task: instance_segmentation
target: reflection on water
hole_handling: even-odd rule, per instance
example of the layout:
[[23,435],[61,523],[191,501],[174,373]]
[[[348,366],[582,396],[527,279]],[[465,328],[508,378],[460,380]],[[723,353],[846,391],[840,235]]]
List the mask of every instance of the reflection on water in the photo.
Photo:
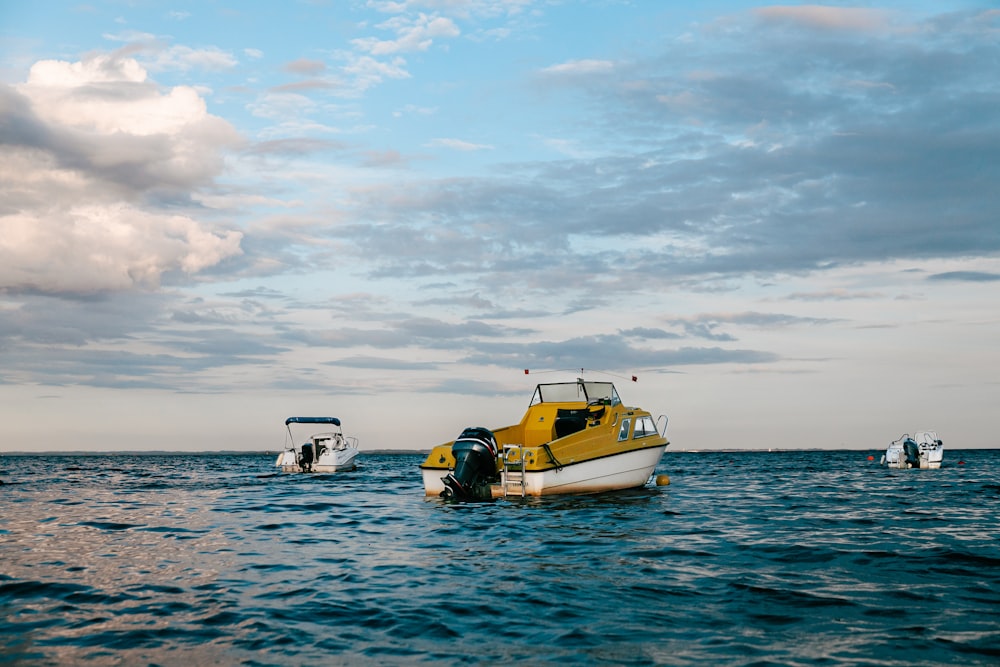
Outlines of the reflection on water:
[[998,664],[1000,633],[993,617],[1000,601],[1000,548],[995,538],[1000,502],[996,451],[969,451],[937,471],[886,471],[860,452],[668,453],[656,471],[670,475],[672,484],[608,494],[520,499],[464,505],[424,497],[415,455],[364,455],[355,472],[324,475],[275,475],[270,455],[202,455],[8,456],[0,459],[0,663],[59,664],[454,664],[514,662],[533,664],[881,664]]

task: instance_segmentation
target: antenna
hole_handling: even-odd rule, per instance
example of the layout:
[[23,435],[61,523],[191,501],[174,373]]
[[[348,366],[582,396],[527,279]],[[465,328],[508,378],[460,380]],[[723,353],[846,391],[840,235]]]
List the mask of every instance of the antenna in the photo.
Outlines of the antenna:
[[[630,378],[605,371],[597,370],[591,370],[590,373],[600,373],[625,380],[630,379],[633,383],[638,381],[637,375],[631,374]],[[570,372],[578,369],[560,369],[558,370],[536,371],[536,374],[541,373],[547,373]],[[583,376],[585,373],[585,369],[581,367],[579,370],[580,375],[577,379],[578,382],[583,382]],[[526,367],[523,374],[528,375],[532,372]]]

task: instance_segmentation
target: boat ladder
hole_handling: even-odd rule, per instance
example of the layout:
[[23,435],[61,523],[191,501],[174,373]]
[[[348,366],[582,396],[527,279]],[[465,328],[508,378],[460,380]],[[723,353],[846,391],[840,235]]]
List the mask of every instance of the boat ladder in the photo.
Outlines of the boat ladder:
[[524,447],[519,444],[504,444],[502,455],[501,482],[504,498],[514,494],[525,498],[524,471]]

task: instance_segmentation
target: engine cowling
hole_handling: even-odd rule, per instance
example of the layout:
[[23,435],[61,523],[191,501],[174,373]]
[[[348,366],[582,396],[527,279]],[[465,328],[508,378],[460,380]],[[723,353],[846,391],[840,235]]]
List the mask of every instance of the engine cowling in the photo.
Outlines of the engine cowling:
[[301,446],[300,467],[304,470],[311,471],[314,458],[314,454],[313,445],[310,443],[306,443]]
[[442,478],[445,488],[441,495],[446,498],[453,498],[459,500],[478,500],[490,498],[489,485],[497,473],[496,466],[498,447],[495,437],[490,430],[482,427],[471,427],[465,429],[452,445],[452,454],[456,461],[454,471]]
[[912,468],[920,468],[920,452],[918,444],[912,438],[907,438],[903,444],[906,463]]

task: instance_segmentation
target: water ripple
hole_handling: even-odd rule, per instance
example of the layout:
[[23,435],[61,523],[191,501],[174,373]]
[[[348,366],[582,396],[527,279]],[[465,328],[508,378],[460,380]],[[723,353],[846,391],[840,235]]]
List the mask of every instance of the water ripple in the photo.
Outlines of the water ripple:
[[868,462],[863,452],[669,453],[656,471],[671,476],[671,485],[616,493],[458,505],[423,496],[415,455],[363,455],[358,471],[340,475],[279,475],[269,455],[100,455],[65,458],[44,456],[0,457],[0,503],[0,664],[383,665],[387,664],[678,665],[996,665],[1000,630],[993,619],[1000,604],[1000,548],[994,536],[1000,517],[1000,485],[995,483],[1000,451],[962,451],[963,464],[934,471],[890,471]]

